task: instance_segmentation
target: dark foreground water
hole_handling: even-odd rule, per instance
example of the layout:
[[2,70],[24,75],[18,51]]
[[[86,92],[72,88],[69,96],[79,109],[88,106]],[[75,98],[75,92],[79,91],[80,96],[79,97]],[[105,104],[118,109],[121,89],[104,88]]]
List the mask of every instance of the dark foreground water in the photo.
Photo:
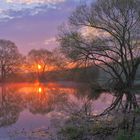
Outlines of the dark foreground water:
[[57,130],[63,126],[64,121],[68,118],[70,114],[83,110],[84,111],[89,111],[93,114],[97,114],[101,112],[110,105],[114,97],[110,94],[106,93],[96,93],[85,84],[81,84],[70,82],[63,82],[61,83],[45,83],[47,84],[33,83],[31,84],[27,83],[13,84],[1,85],[0,90],[0,140],[47,140],[51,140],[51,137],[54,137]]

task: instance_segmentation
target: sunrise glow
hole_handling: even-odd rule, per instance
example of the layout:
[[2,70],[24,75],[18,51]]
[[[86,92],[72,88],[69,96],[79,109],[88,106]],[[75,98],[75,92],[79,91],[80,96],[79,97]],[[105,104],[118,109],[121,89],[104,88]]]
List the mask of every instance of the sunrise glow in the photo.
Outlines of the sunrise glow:
[[40,86],[38,89],[38,93],[42,93],[42,88]]
[[41,71],[42,67],[39,63],[37,66],[39,71],[40,69]]

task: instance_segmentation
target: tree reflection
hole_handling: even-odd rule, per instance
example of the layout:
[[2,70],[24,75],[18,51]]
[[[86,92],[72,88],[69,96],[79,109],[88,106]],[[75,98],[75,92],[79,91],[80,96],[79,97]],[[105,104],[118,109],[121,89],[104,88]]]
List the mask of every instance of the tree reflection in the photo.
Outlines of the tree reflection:
[[61,93],[61,91],[57,88],[53,87],[53,89],[42,86],[44,85],[39,84],[34,88],[32,93],[28,95],[27,100],[28,107],[31,113],[32,112],[34,114],[45,114],[50,112],[54,110],[62,103],[64,103],[64,102],[66,98],[66,94]]
[[1,85],[0,100],[0,127],[8,126],[13,124],[16,123],[19,117],[21,111],[25,110],[23,109],[28,109],[31,113],[36,114],[40,114],[44,115],[56,109],[56,110],[62,107],[59,107],[64,104],[67,100],[67,94],[66,94],[58,88],[56,87],[48,88],[41,84],[38,84],[30,87],[30,85],[24,92],[24,88],[20,87],[13,85],[15,86],[3,85],[5,84]]
[[16,122],[18,119],[20,113],[23,108],[23,102],[22,97],[14,90],[16,89],[9,90],[11,89],[9,89],[4,85],[1,86],[0,99],[0,127],[7,126],[12,124]]
[[49,112],[54,108],[52,99],[47,99],[49,98],[47,94],[44,90],[44,87],[38,87],[36,88],[35,88],[33,93],[29,95],[28,100],[28,105],[30,112],[34,113],[32,114],[37,114],[37,113],[41,114],[45,114]]
[[95,90],[95,89],[88,85],[83,85],[85,86],[82,85],[77,88],[77,93],[76,94],[77,98],[83,98],[81,97],[85,98],[86,97],[92,100],[97,100],[100,96],[102,93],[102,91],[100,90]]
[[86,85],[84,87],[83,85],[78,87],[68,87],[62,86],[55,84],[47,84],[47,85],[39,83],[36,83],[32,84],[21,84],[3,85],[1,86],[0,99],[0,127],[6,126],[14,124],[18,120],[20,113],[26,109],[30,111],[34,115],[38,114],[45,115],[50,112],[67,114],[76,114],[81,113],[85,115],[91,115],[92,112],[93,114],[93,101],[97,99],[100,95],[100,93],[96,94],[95,93],[91,88]]

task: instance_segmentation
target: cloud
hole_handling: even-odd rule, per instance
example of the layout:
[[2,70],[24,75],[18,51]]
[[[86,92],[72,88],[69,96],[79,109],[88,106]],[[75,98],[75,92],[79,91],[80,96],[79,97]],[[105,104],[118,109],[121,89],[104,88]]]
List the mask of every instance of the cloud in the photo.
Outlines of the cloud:
[[59,8],[58,4],[65,2],[67,0],[0,0],[0,20],[1,22],[16,18],[20,18],[27,15],[33,16],[39,14],[39,13],[47,11],[49,9],[55,9]]
[[55,37],[51,37],[53,38],[46,39],[44,43],[46,45],[48,45],[52,43],[56,43],[56,38]]
[[0,8],[0,14],[3,13],[4,10]]
[[34,4],[38,3],[43,4],[41,3],[51,4],[55,4],[66,1],[64,0],[6,0],[7,3],[22,4]]
[[98,37],[109,37],[110,35],[108,33],[104,32],[101,30],[90,27],[83,27],[80,29],[80,33],[81,33],[83,37],[91,39],[90,38],[92,39]]

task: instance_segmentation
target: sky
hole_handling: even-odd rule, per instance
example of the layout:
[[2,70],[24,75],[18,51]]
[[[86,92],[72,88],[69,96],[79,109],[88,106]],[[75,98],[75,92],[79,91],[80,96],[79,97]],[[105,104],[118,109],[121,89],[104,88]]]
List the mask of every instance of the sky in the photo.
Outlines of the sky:
[[32,49],[37,49],[42,48],[52,50],[58,46],[58,44],[55,39],[58,33],[58,27],[63,23],[67,21],[72,12],[81,1],[90,1],[88,0],[0,0],[0,39],[4,39],[13,41],[18,47],[20,52],[24,54],[26,54]]

